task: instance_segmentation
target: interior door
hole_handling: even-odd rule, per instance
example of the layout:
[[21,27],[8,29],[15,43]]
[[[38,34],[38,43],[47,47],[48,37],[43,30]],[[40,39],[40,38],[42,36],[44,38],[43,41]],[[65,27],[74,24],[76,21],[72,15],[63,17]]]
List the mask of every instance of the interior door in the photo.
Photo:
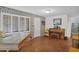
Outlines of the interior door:
[[40,31],[41,25],[40,27],[41,22],[40,24],[40,18],[39,17],[35,17],[34,22],[34,37],[36,37],[40,36]]

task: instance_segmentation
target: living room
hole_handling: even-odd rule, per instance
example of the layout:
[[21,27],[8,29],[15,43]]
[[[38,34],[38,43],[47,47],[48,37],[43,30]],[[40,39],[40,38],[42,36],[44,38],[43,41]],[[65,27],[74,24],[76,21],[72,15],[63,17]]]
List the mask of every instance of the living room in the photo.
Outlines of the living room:
[[[77,51],[78,53],[79,49],[78,50],[79,46],[79,33],[78,29],[79,23],[79,7],[77,6],[1,6],[0,9],[0,22],[1,20],[0,25],[1,23],[0,28],[1,33],[0,35],[1,39],[0,37],[0,47],[1,45],[0,49],[1,51],[5,51],[9,52],[14,51],[25,52],[29,51],[30,53],[30,51],[41,52],[48,52],[46,51],[55,52],[61,52],[59,51],[64,52],[62,51],[66,52]],[[76,39],[75,41],[73,40],[73,44],[71,39]],[[60,48],[59,45],[59,44],[61,44]],[[73,23],[73,27],[72,25]],[[30,44],[29,42],[30,40]],[[76,29],[78,30],[75,30]],[[73,48],[72,46],[73,45]],[[26,46],[28,47],[25,47]]]

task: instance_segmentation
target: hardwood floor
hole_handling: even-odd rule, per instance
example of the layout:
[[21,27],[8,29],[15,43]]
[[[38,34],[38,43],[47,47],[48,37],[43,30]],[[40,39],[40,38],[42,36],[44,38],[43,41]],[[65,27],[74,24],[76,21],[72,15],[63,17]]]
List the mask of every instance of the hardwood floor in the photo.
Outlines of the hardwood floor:
[[[38,37],[34,39],[27,43],[26,44],[20,51],[25,52],[67,52],[70,46],[70,44],[68,40],[59,39],[55,39],[47,37]],[[29,44],[28,45],[28,43],[29,43]]]

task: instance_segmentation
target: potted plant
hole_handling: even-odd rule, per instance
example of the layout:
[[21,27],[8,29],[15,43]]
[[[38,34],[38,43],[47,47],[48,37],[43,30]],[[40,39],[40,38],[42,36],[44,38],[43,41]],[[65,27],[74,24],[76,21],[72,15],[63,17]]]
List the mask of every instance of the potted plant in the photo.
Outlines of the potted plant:
[[78,34],[79,32],[79,25],[77,28]]

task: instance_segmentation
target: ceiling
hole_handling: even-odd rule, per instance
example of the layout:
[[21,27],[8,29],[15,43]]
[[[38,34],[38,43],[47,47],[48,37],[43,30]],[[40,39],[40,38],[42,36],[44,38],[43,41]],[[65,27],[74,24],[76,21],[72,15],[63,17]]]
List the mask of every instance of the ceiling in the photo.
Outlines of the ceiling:
[[[79,15],[79,6],[7,6],[7,7],[19,10],[31,13],[36,15],[43,16],[50,16],[53,15],[51,16],[56,15],[66,14],[72,16]],[[41,11],[45,9],[50,9],[55,10],[51,13],[45,13]]]

